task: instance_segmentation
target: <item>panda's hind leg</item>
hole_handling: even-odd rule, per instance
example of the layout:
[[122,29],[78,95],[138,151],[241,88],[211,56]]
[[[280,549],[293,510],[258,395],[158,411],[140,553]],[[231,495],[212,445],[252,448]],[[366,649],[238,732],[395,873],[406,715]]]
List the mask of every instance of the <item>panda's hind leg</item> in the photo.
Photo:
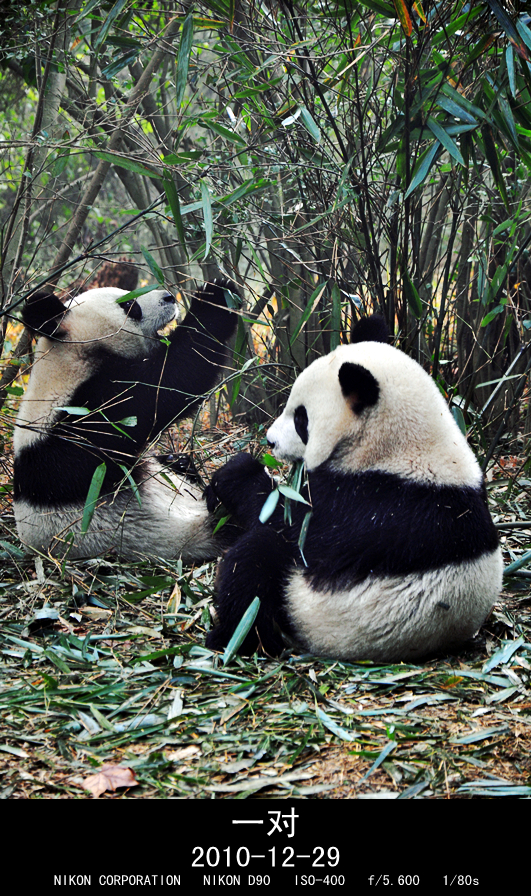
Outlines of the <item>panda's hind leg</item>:
[[281,534],[266,526],[260,526],[244,534],[228,552],[220,563],[217,582],[217,594],[216,605],[219,622],[207,637],[206,646],[212,649],[222,649],[226,647],[243,615],[255,597],[259,597],[261,604],[255,621],[239,650],[242,655],[251,656],[260,646],[267,655],[278,656],[285,646],[280,633],[292,634],[290,623],[284,609],[283,588],[286,573],[292,562],[293,548]]

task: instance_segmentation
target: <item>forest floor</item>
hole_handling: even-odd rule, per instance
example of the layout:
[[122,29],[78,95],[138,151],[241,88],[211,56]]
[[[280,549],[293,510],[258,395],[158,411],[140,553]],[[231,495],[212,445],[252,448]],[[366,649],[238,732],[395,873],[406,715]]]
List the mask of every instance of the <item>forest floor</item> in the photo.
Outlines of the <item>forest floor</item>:
[[[211,625],[215,564],[183,569],[180,563],[126,562],[112,557],[65,563],[26,554],[15,537],[7,489],[0,536],[0,720],[0,794],[9,799],[273,799],[459,799],[531,796],[531,574],[524,568],[506,580],[504,593],[475,640],[458,653],[415,665],[336,662],[287,649],[281,659],[234,657],[224,666],[223,657],[204,648],[205,632]],[[499,528],[506,565],[518,560],[530,547],[529,483],[517,458],[506,457],[493,468],[488,485],[492,514]],[[227,452],[243,447],[232,436]]]

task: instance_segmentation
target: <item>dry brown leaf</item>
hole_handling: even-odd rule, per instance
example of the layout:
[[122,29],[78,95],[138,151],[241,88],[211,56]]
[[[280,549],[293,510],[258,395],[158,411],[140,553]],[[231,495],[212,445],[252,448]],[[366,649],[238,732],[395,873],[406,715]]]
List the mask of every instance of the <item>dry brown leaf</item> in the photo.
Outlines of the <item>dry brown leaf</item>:
[[108,790],[115,790],[120,787],[128,787],[137,786],[138,784],[133,772],[130,768],[111,764],[106,764],[100,768],[97,773],[86,778],[83,784],[84,789],[89,790],[94,797],[98,797],[104,792]]

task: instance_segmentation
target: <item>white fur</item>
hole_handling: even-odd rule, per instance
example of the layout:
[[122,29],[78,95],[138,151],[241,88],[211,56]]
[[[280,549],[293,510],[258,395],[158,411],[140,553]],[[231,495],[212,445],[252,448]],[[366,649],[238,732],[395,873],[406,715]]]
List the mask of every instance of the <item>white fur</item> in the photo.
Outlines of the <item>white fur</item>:
[[[186,562],[217,557],[219,547],[212,535],[212,527],[201,491],[186,479],[170,472],[153,459],[142,461],[142,481],[138,483],[141,495],[141,507],[124,480],[125,489],[113,495],[101,498],[86,535],[80,534],[84,503],[58,508],[37,506],[25,500],[14,501],[14,508],[18,531],[22,542],[32,549],[72,558],[100,555],[111,549],[128,557],[139,554],[169,558],[182,557]],[[14,434],[15,455],[23,448],[36,444],[50,431],[62,408],[70,405],[73,392],[92,374],[93,364],[90,349],[93,343],[95,349],[102,345],[119,356],[142,359],[161,343],[156,333],[176,317],[176,304],[163,298],[169,294],[164,290],[154,290],[136,299],[142,310],[140,322],[127,315],[116,301],[127,292],[116,287],[88,290],[65,304],[66,313],[56,338],[40,337],[36,347],[35,358],[28,387],[21,403]],[[99,410],[82,418],[93,425],[98,419]]]
[[[267,434],[268,440],[274,444],[274,456],[291,461],[303,459],[308,470],[312,470],[327,460],[339,445],[341,450],[333,463],[333,469],[349,472],[365,470],[379,470],[422,481],[451,485],[478,485],[482,480],[481,471],[464,437],[460,431],[435,383],[419,365],[399,350],[383,343],[364,342],[339,347],[332,353],[313,362],[296,380],[283,414],[273,423]],[[380,393],[377,405],[366,408],[358,417],[342,393],[338,377],[339,369],[344,362],[351,362],[367,368],[379,383]],[[296,407],[305,405],[309,420],[309,438],[306,446],[295,432],[293,417]]]
[[157,331],[175,318],[176,305],[163,300],[165,290],[155,290],[136,299],[143,312],[142,320],[138,322],[126,316],[117,301],[127,291],[111,287],[89,290],[65,303],[65,309],[75,312],[66,318],[65,337],[57,340],[42,335],[37,342],[29,384],[21,402],[14,433],[14,448],[15,454],[22,448],[36,442],[49,430],[60,413],[56,408],[67,406],[74,391],[91,374],[92,362],[86,347],[92,343],[96,345],[103,343],[110,350],[120,355],[131,357],[147,356],[158,343]]
[[[307,650],[317,655],[330,656],[345,660],[367,659],[377,662],[411,661],[461,643],[475,634],[492,608],[501,590],[503,565],[501,553],[497,551],[472,561],[415,574],[382,578],[371,577],[349,590],[337,593],[315,591],[300,571],[292,573],[286,589],[287,609],[297,632],[298,639]],[[439,604],[450,605],[447,610]]]
[[185,562],[213,558],[217,551],[201,490],[183,477],[178,476],[165,469],[153,458],[145,462],[145,476],[141,485],[141,505],[131,491],[118,491],[114,495],[98,501],[99,512],[95,513],[86,534],[81,535],[82,506],[74,505],[60,510],[38,507],[25,501],[17,502],[15,508],[17,527],[21,541],[36,550],[70,558],[97,556],[111,550],[129,558],[141,556],[175,559],[181,557]]

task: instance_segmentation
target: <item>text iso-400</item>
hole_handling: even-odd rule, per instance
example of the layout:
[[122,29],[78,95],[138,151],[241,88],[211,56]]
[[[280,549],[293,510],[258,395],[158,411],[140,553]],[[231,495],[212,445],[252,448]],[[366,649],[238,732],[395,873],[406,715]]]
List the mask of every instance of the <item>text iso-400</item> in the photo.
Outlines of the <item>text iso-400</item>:
[[311,868],[333,868],[338,865],[340,858],[339,850],[336,846],[326,849],[320,846],[314,848],[309,852],[298,852],[289,845],[278,851],[276,846],[262,852],[254,852],[243,846],[236,848],[230,846],[224,849],[220,849],[214,846],[206,848],[195,846],[192,851],[194,858],[191,867],[202,868],[229,868],[233,867],[246,868],[252,863],[254,867],[257,860],[266,860],[271,867],[295,868],[309,860]]

